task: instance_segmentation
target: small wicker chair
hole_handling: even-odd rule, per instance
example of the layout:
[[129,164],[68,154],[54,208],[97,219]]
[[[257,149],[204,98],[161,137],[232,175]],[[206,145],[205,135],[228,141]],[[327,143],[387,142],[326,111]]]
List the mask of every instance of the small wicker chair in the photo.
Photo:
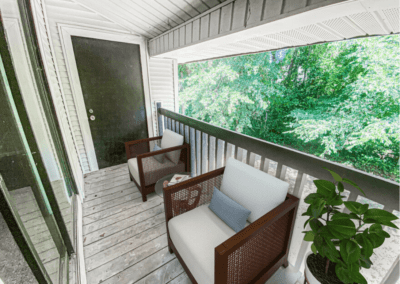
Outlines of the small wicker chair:
[[[172,186],[164,188],[164,196],[168,243],[170,253],[174,252],[193,283],[228,283],[232,284],[239,283],[263,283],[281,266],[288,267],[288,252],[296,214],[299,202],[298,198],[290,194],[282,195],[285,201],[261,217],[250,223],[242,230],[237,233],[233,232],[229,238],[214,246],[204,244],[204,240],[211,237],[215,242],[214,231],[209,227],[199,229],[195,227],[201,227],[201,215],[195,215],[193,211],[207,210],[212,213],[205,213],[207,219],[214,218],[213,213],[207,206],[211,201],[213,195],[214,187],[221,188],[225,167],[210,172]],[[182,250],[182,244],[194,242],[191,247],[195,246],[201,250],[209,249],[208,255],[212,257],[207,259],[208,271],[214,271],[213,278],[211,272],[206,280],[197,270],[200,265],[193,263],[196,253],[186,247]],[[189,216],[178,228],[175,220],[175,228],[170,221],[180,216],[181,220],[184,215]],[[193,233],[196,229],[201,231]],[[182,237],[178,235],[187,234]],[[190,234],[197,234],[191,237]],[[180,251],[176,248],[180,246]],[[195,269],[197,273],[192,273]],[[214,251],[214,257],[211,256]]]
[[[189,144],[185,143],[183,145],[164,149],[156,151],[151,151],[155,145],[161,146],[162,135],[158,137],[156,137],[126,142],[125,145],[129,170],[130,179],[135,183],[142,195],[143,202],[147,201],[147,194],[151,193],[155,191],[155,183],[163,177],[169,174],[181,172],[190,172],[190,151]],[[154,156],[167,153],[174,151],[180,151],[179,163],[175,164],[170,161],[166,158],[164,163],[158,162],[154,157]]]

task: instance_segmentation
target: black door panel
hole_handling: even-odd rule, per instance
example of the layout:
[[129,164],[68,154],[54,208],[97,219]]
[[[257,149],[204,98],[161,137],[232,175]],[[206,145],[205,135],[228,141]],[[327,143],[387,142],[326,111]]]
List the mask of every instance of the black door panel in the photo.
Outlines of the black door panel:
[[148,137],[141,63],[139,45],[80,37],[73,36],[72,41],[80,80],[96,154],[99,169],[116,165],[126,162],[124,142]]

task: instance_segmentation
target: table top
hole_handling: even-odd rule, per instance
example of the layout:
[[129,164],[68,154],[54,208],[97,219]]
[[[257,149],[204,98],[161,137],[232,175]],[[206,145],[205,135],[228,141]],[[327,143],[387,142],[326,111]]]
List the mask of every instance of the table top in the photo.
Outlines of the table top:
[[170,181],[175,174],[188,175],[190,176],[192,174],[189,172],[182,172],[178,173],[173,173],[165,176],[157,181],[155,185],[155,191],[158,196],[163,197],[163,182],[167,180]]

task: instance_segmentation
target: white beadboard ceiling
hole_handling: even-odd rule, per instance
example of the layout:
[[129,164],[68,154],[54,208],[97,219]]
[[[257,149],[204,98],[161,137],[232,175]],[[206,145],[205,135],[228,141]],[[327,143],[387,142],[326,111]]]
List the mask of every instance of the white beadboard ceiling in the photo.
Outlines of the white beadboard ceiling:
[[[270,21],[264,24],[236,32],[231,30],[219,35],[210,36],[214,27],[210,23],[208,37],[195,41],[181,37],[187,34],[187,27],[193,25],[190,21],[150,40],[150,55],[157,57],[176,58],[179,63],[184,63],[228,56],[308,45],[324,42],[336,41],[366,36],[395,34],[399,34],[399,0],[350,0],[331,5]],[[182,32],[179,40],[175,40],[175,35],[178,35],[182,27],[186,28],[186,33]],[[220,13],[220,23],[224,21],[224,13]],[[169,44],[165,39],[169,37]],[[200,17],[206,17],[206,13]],[[219,27],[215,27],[217,33]],[[192,40],[195,35],[191,35]]]
[[135,34],[139,34],[149,38],[152,38],[161,34],[168,30],[177,26],[192,18],[197,16],[211,8],[225,1],[226,0],[137,0],[73,0],[77,3],[99,13],[105,17]]
[[[150,56],[164,58],[175,58],[179,63],[183,63],[227,56],[285,48],[373,35],[384,35],[394,33],[399,33],[399,0],[393,0],[210,0],[71,0],[98,14],[127,31],[134,34],[139,34],[149,39]],[[61,0],[45,0],[49,2]]]

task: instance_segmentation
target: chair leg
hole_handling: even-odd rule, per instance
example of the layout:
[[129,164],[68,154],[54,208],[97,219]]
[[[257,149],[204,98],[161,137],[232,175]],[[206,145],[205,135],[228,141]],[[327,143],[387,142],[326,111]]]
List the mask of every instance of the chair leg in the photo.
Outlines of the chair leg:
[[281,265],[285,268],[289,267],[288,266],[288,260],[285,260],[283,264]]
[[143,194],[142,195],[142,201],[145,202],[147,201],[147,195]]
[[172,254],[173,254],[173,251],[170,245],[168,245],[169,252]]
[[131,174],[129,174],[131,182],[132,180],[133,182],[133,178]]

